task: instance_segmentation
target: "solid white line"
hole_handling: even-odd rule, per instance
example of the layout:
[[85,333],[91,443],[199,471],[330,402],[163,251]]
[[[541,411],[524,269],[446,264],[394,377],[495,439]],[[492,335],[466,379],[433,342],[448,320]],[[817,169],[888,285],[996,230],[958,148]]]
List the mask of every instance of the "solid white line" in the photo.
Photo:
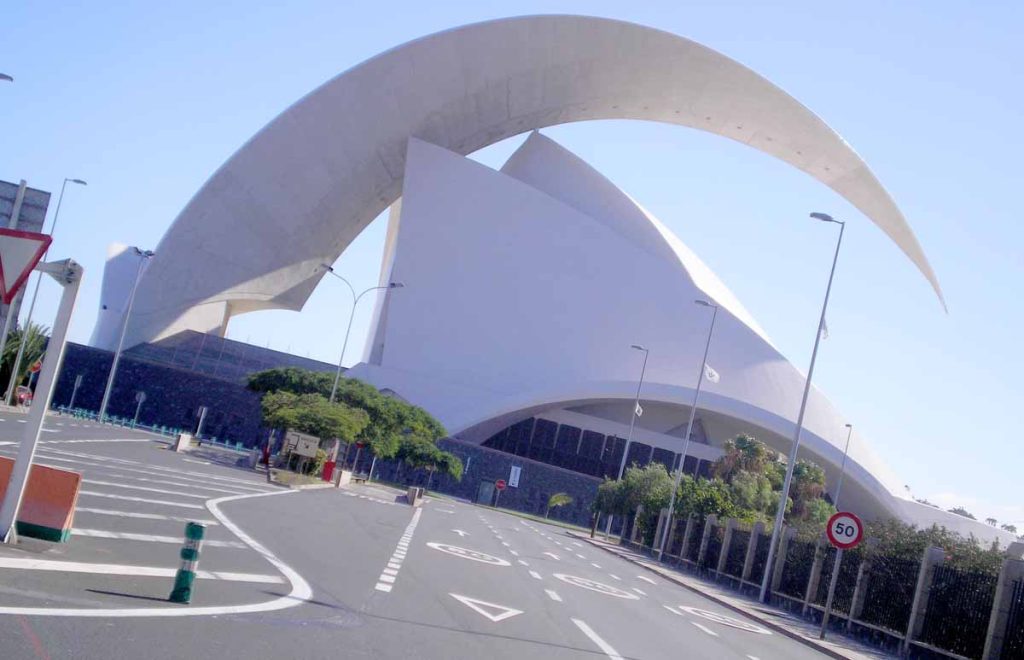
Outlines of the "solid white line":
[[156,441],[149,439],[71,439],[69,440],[56,440],[40,441],[40,444],[69,444],[92,443],[152,443]]
[[[83,529],[75,527],[72,531],[73,536],[116,539],[175,544],[179,545],[183,544],[183,538],[169,536],[122,532],[117,532],[105,530]],[[235,541],[227,541],[205,540],[201,543],[203,547],[245,548],[245,544]]]
[[273,493],[231,496],[208,501],[206,506],[221,524],[276,568],[292,586],[289,594],[267,601],[243,605],[223,606],[208,606],[185,608],[178,607],[128,608],[57,608],[35,607],[0,607],[0,614],[39,616],[120,617],[177,617],[250,613],[280,610],[300,605],[313,597],[312,588],[304,578],[247,534],[220,511],[219,505],[226,502],[262,496],[292,494],[300,491],[281,490]]
[[[144,566],[75,562],[22,558],[0,557],[0,569],[8,569],[115,575],[150,577],[174,577],[178,571],[174,568],[150,567]],[[284,583],[282,576],[228,572],[206,571],[198,570],[196,574],[196,578],[243,582],[270,583]]]
[[217,521],[210,519],[198,519],[193,517],[173,516],[157,514],[113,510],[99,509],[88,507],[76,506],[75,511],[77,512],[116,516],[130,518],[156,520],[164,520],[176,522],[197,522],[209,526],[220,525]]
[[201,485],[197,483],[185,483],[163,479],[154,479],[143,477],[136,477],[129,475],[123,475],[111,471],[111,473],[122,478],[145,483],[154,483],[170,485],[201,490],[205,490],[222,493],[233,494],[241,494],[242,490],[221,488],[207,485]]
[[540,574],[535,571],[530,570],[532,571],[529,571],[530,576],[534,578],[534,579],[541,580],[542,578]]
[[545,589],[546,594],[548,595],[551,600],[558,602],[562,602],[562,599],[558,593],[553,590]]
[[114,487],[137,490],[154,493],[165,494],[204,500],[210,497],[206,495],[199,495],[183,493],[176,491],[140,486],[136,486],[112,482],[89,479],[83,479],[82,482],[87,484],[101,486]]
[[690,621],[690,623],[707,634],[711,636],[718,637],[718,633],[717,633],[703,625],[697,622]]
[[645,581],[653,585],[657,584],[654,580],[648,577],[641,575],[637,575],[636,577],[641,580]]
[[[140,502],[154,504],[202,510],[204,506],[197,504],[172,502],[143,498],[110,494],[84,490],[80,490],[78,494],[83,495],[128,501]],[[280,491],[283,492],[300,492],[298,491]]]
[[583,621],[572,617],[571,621],[595,644],[606,656],[612,660],[623,660],[622,656],[610,645],[599,636]]

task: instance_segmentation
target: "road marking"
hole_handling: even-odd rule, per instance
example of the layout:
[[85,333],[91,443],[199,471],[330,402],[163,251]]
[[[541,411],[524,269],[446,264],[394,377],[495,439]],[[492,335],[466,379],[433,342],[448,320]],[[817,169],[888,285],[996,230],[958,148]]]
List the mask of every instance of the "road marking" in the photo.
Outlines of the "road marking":
[[623,660],[622,656],[609,644],[605,641],[583,621],[572,617],[571,621],[611,660]]
[[115,510],[99,509],[88,507],[76,506],[76,512],[89,513],[139,519],[160,520],[164,520],[176,522],[197,522],[209,526],[215,526],[220,524],[216,521],[211,519],[199,519],[192,517],[174,516],[136,512]]
[[[180,546],[183,542],[182,537],[144,534],[91,529],[82,529],[77,527],[72,529],[72,535],[84,537],[116,539],[175,544]],[[245,544],[235,541],[203,540],[203,547],[245,548]]]
[[428,542],[426,545],[436,550],[462,558],[498,566],[508,566],[512,565],[508,561],[488,554],[473,550],[447,544],[435,542]]
[[729,616],[715,612],[698,608],[680,605],[679,609],[692,615],[707,619],[723,625],[758,634],[771,635],[771,631],[757,625]]
[[154,479],[142,477],[136,477],[129,475],[122,475],[112,471],[111,474],[136,481],[146,483],[154,483],[178,486],[184,488],[188,488],[232,494],[239,494],[242,492],[237,489],[230,489],[222,488],[206,485],[201,485],[197,483],[185,483],[163,479]]
[[559,561],[559,556],[551,552],[544,552],[543,554],[547,555],[553,559],[557,561]]
[[535,571],[531,570],[530,572],[529,570],[529,575],[535,579],[540,580],[542,579],[541,575]]
[[[9,569],[114,575],[150,577],[175,577],[177,568],[169,568],[112,564],[75,562],[26,558],[0,557],[0,569]],[[196,578],[243,582],[270,583],[284,583],[282,576],[244,573],[208,571],[197,570]]]
[[524,560],[520,559],[516,561],[518,562],[518,563],[525,567],[527,567],[530,565]]
[[502,545],[507,548],[511,547],[509,543],[504,541],[502,541]]
[[553,590],[549,589],[545,589],[546,594],[548,595],[550,599],[556,602],[562,602],[562,599],[558,593]]
[[580,542],[576,541],[573,541],[573,545],[574,545],[577,547],[583,547],[583,546]]
[[[86,495],[90,496],[121,500],[163,505],[202,510],[204,507],[198,504],[185,503],[164,501],[144,498],[116,495],[84,490],[79,490],[80,495]],[[283,492],[300,492],[298,491],[280,491]]]
[[641,575],[636,575],[637,579],[639,579],[649,583],[653,585],[657,584],[654,580],[648,577]]
[[70,616],[104,618],[153,617],[177,617],[253,613],[280,610],[300,605],[313,597],[312,589],[308,582],[292,568],[247,534],[220,511],[219,505],[232,501],[263,496],[292,494],[300,491],[280,490],[275,492],[247,495],[229,496],[208,501],[207,508],[221,524],[278,570],[291,585],[291,591],[286,595],[266,601],[242,605],[210,606],[183,608],[179,606],[167,607],[123,608],[58,608],[36,607],[0,607],[0,615],[7,614],[34,616]]
[[441,509],[437,509],[438,512],[449,514],[453,514],[456,512],[452,510]]
[[714,637],[719,637],[718,633],[715,632],[703,625],[697,622],[691,621],[690,623],[707,634]]
[[514,550],[510,550],[509,553],[516,557],[520,556],[518,552]]
[[456,533],[461,537],[459,538],[463,538],[468,535],[470,535],[468,533],[462,530],[458,529],[452,529],[451,531],[455,532]]
[[639,600],[639,596],[633,593],[608,585],[585,578],[555,572],[554,577],[568,584],[583,588],[614,597],[630,600]]
[[89,479],[83,479],[82,482],[87,484],[110,487],[114,487],[137,490],[148,492],[186,497],[204,500],[209,498],[208,496],[183,493],[176,491],[155,488],[143,486],[136,486],[112,482]]
[[601,569],[601,566],[598,564],[594,562],[591,563],[591,564],[594,568],[599,569]]
[[587,558],[583,555],[578,553],[576,555],[579,559],[584,560]]
[[49,444],[71,444],[94,443],[154,443],[154,441],[149,439],[70,439],[68,440],[56,440],[40,441],[40,444],[48,445]]
[[746,655],[749,660],[761,660],[756,656],[750,655]]
[[204,461],[187,458],[183,458],[182,460],[186,462],[203,465],[211,465],[211,463],[207,461]]
[[476,599],[454,593],[450,593],[449,595],[484,617],[495,623],[523,613],[523,611],[513,608]]
[[643,591],[638,588],[634,587],[633,586],[633,591],[634,591],[642,596],[646,596],[647,594]]
[[609,574],[609,576],[613,579],[617,581],[621,581],[621,578],[614,574]]
[[406,555],[407,549],[422,514],[422,509],[417,508],[399,540],[391,558],[387,565],[380,575],[374,589],[382,592],[389,593],[399,573],[403,561]]

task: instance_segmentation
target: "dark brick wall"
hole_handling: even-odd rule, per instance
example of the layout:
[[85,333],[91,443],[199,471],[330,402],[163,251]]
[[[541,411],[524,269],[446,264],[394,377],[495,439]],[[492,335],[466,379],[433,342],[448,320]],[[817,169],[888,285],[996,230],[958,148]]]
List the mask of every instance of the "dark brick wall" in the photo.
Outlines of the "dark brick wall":
[[[172,367],[144,362],[122,355],[108,407],[108,415],[132,419],[136,405],[136,392],[145,391],[147,397],[141,408],[139,423],[194,430],[198,422],[198,411],[201,406],[208,407],[203,436],[254,445],[265,436],[260,424],[260,397],[240,384]],[[112,352],[68,342],[52,405],[56,408],[69,405],[76,377],[81,374],[83,379],[75,400],[75,407],[98,412],[113,358]]]
[[[479,501],[481,484],[492,484],[499,479],[508,480],[512,465],[522,467],[518,488],[509,487],[501,493],[498,503],[501,507],[543,516],[548,498],[554,493],[565,492],[573,498],[572,504],[552,510],[550,518],[586,526],[590,525],[590,506],[600,482],[597,478],[489,448],[453,439],[442,439],[437,446],[460,457],[464,466],[468,464],[461,481],[435,475],[430,483],[433,490],[473,501]],[[427,476],[425,472],[411,470],[408,466],[392,461],[384,462],[378,461],[375,472],[381,479],[411,485],[426,485]],[[369,469],[371,456],[361,456],[358,471],[365,472]]]

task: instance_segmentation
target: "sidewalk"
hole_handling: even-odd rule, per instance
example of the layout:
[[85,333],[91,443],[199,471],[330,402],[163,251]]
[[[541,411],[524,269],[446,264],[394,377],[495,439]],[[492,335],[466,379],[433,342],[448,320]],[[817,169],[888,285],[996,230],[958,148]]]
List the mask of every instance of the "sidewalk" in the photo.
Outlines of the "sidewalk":
[[646,555],[625,549],[616,544],[575,532],[566,532],[572,536],[657,574],[663,578],[712,600],[719,604],[754,620],[763,626],[802,643],[828,656],[842,660],[878,660],[896,657],[885,652],[831,632],[825,641],[818,639],[820,627],[796,617],[778,608],[765,604],[727,588],[713,581],[656,562]]

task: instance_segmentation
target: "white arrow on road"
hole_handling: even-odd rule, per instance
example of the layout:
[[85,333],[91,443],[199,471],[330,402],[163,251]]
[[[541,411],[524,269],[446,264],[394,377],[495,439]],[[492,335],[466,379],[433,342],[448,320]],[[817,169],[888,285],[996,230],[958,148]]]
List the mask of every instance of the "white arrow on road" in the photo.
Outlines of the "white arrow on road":
[[544,552],[543,554],[550,556],[551,558],[555,560],[559,560],[559,556],[551,552]]
[[505,606],[484,601],[453,593],[449,595],[483,616],[493,622],[498,622],[523,613],[523,611]]
[[464,537],[470,534],[462,530],[458,529],[453,529],[450,531],[457,533],[460,537]]

